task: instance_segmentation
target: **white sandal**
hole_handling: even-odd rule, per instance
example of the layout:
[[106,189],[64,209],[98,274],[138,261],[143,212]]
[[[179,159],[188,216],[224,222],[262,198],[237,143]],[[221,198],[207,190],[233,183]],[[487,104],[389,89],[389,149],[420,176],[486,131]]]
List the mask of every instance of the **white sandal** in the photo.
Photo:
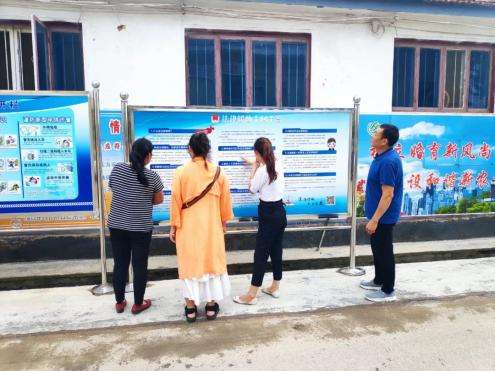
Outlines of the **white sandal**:
[[242,300],[240,296],[234,296],[233,299],[234,302],[239,304],[248,305],[255,305],[257,303],[257,299],[256,297],[254,298],[250,301],[246,301]]
[[261,291],[266,294],[273,297],[274,298],[278,298],[280,297],[279,290],[279,289],[276,290],[272,292],[268,291],[268,289],[267,288],[263,288]]

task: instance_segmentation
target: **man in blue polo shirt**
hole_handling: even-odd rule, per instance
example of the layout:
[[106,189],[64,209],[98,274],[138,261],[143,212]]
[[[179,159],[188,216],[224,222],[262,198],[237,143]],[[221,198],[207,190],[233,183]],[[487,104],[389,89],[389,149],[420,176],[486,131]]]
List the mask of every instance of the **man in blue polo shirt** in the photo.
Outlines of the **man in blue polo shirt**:
[[393,148],[399,138],[399,131],[396,126],[384,124],[375,132],[372,138],[372,146],[376,151],[376,156],[370,167],[366,185],[365,208],[365,215],[368,220],[365,231],[370,235],[370,239],[374,262],[375,276],[372,281],[362,281],[360,286],[365,289],[375,291],[367,295],[365,299],[376,302],[391,301],[396,300],[394,289],[395,279],[395,263],[393,249],[393,229],[400,216],[403,192],[403,173],[401,159]]

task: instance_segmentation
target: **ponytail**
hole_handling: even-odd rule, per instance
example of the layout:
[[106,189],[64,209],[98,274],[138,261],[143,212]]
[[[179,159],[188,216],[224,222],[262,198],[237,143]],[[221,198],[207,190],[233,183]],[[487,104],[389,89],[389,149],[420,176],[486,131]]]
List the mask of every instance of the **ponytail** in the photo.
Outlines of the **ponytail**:
[[149,182],[144,172],[145,162],[146,157],[152,152],[153,146],[149,140],[145,138],[140,138],[133,143],[131,151],[129,157],[130,162],[133,169],[137,174],[137,178],[140,183],[144,186],[148,186]]
[[272,145],[268,138],[261,137],[257,139],[254,145],[254,149],[260,154],[266,166],[269,177],[269,184],[277,179],[277,173],[275,167],[275,158]]

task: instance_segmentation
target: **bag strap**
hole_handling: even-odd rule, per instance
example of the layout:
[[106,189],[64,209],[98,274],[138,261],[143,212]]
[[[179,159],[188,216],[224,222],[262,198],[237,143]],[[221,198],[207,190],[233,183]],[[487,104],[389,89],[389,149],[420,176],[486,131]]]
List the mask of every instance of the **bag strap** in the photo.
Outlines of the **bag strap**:
[[196,203],[204,197],[211,189],[219,177],[220,173],[220,166],[217,166],[217,169],[214,177],[211,183],[209,183],[207,187],[202,191],[200,195],[197,196],[191,200],[182,204],[182,209],[186,209],[190,207]]

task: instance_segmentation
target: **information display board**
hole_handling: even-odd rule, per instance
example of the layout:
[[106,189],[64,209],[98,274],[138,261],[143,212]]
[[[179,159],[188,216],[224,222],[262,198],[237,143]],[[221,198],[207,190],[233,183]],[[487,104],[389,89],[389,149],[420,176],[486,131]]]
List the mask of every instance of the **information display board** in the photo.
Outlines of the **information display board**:
[[375,154],[371,146],[371,137],[380,124],[392,124],[398,127],[400,131],[399,141],[394,147],[402,160],[404,172],[404,194],[402,206],[402,216],[419,216],[441,214],[495,212],[495,118],[491,115],[453,114],[414,114],[398,113],[396,114],[365,114],[360,117],[359,152],[359,161],[357,191],[359,209],[362,216],[368,171]]
[[11,218],[17,215],[24,217],[28,214],[49,213],[58,213],[68,217],[93,214],[94,208],[94,185],[92,173],[92,157],[91,116],[88,93],[55,93],[51,92],[42,94],[30,93],[0,95],[0,218]]
[[135,138],[146,137],[154,144],[153,157],[150,168],[159,174],[165,186],[165,202],[154,209],[154,221],[160,221],[169,219],[170,190],[173,173],[176,168],[190,159],[187,149],[189,138],[195,131],[202,130],[208,134],[212,145],[211,160],[219,165],[230,180],[235,217],[250,217],[257,216],[258,197],[250,193],[248,187],[249,167],[244,164],[242,157],[254,158],[253,145],[257,138],[266,137],[270,139],[275,148],[275,153],[282,170],[280,175],[284,177],[285,187],[284,199],[288,214],[310,214],[317,215],[340,214],[349,215],[349,177],[350,135],[353,110],[209,110],[150,108],[131,106],[129,112]]

